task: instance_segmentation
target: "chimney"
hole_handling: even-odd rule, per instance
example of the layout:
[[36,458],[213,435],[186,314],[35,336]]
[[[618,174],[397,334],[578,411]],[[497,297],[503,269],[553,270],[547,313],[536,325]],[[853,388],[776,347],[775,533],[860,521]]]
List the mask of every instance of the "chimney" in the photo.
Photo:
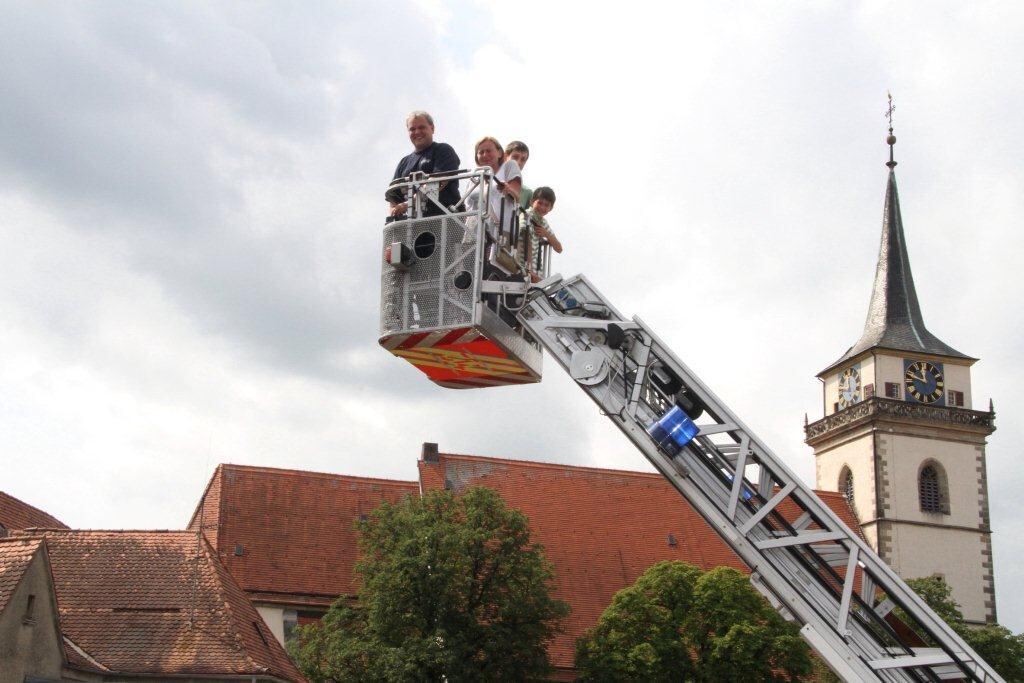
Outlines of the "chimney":
[[424,442],[422,446],[421,454],[421,458],[424,462],[431,463],[439,463],[438,443]]

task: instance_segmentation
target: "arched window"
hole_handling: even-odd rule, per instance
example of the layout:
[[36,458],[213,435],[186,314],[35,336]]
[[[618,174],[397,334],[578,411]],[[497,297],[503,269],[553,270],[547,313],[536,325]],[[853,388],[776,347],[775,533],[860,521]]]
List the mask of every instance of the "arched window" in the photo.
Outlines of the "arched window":
[[856,511],[854,500],[854,482],[852,473],[848,467],[844,467],[840,474],[839,483],[839,492],[842,493],[851,508]]
[[934,513],[949,513],[947,484],[944,471],[938,463],[930,462],[924,465],[919,472],[918,487],[920,508],[923,512]]

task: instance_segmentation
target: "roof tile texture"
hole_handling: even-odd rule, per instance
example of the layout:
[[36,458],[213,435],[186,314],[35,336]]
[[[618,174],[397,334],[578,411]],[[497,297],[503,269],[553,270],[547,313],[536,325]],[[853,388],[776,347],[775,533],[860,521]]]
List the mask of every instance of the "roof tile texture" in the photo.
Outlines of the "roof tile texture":
[[43,543],[42,539],[20,539],[0,542],[0,613],[4,610],[36,552]]
[[[221,559],[243,589],[254,599],[295,605],[328,603],[333,597],[357,591],[353,567],[356,560],[357,540],[352,523],[381,503],[425,491],[446,488],[459,491],[476,484],[497,490],[509,505],[523,511],[530,519],[532,533],[556,568],[556,595],[570,604],[572,612],[550,650],[553,663],[563,671],[573,667],[575,639],[595,623],[616,592],[634,582],[648,567],[661,560],[682,560],[706,569],[723,565],[747,571],[745,566],[703,519],[661,475],[655,474],[448,454],[441,454],[436,462],[419,462],[420,482],[404,482],[222,464],[215,473],[204,499],[204,526],[210,535],[213,517]],[[818,493],[852,529],[858,526],[840,493]],[[796,517],[786,504],[779,509],[785,516]],[[242,556],[234,555],[236,545],[242,545]],[[198,525],[198,511],[191,524]]]
[[[419,495],[417,482],[388,480],[226,464],[218,467],[201,504],[204,527],[216,547],[221,560],[242,588],[263,600],[299,603],[328,604],[339,595],[355,593],[357,588],[353,570],[357,557],[357,538],[354,525],[361,515],[367,515],[385,500],[394,502],[407,495]],[[199,522],[199,510],[190,523],[194,529]]]
[[[20,541],[20,537],[46,540],[64,635],[104,668],[126,674],[195,675],[260,675],[298,682],[303,679],[244,594],[216,558],[209,545],[192,532],[181,531],[52,531],[19,533],[2,544]],[[67,644],[68,660],[80,663],[86,661]]]
[[10,495],[0,491],[0,525],[10,530],[34,528],[57,528],[64,529],[68,528],[65,524],[49,514]]
[[[556,638],[549,651],[554,666],[567,669],[573,667],[575,640],[596,623],[616,592],[633,583],[648,567],[662,560],[681,560],[705,569],[726,565],[747,572],[746,566],[680,494],[659,474],[611,470],[447,454],[441,454],[438,463],[419,462],[424,490],[446,487],[457,492],[470,486],[487,486],[498,491],[509,505],[528,515],[534,539],[541,544],[556,570],[556,596],[568,602],[573,610],[564,623],[565,632]],[[838,510],[846,523],[856,525],[843,498],[837,494],[825,498],[827,505]]]
[[925,327],[913,279],[903,225],[894,170],[890,168],[884,207],[882,233],[875,278],[868,312],[861,338],[841,357],[820,373],[819,378],[836,366],[872,348],[884,348],[918,354],[922,353],[973,360],[940,340]]
[[[547,557],[555,567],[557,597],[568,602],[573,610],[564,623],[565,632],[556,638],[549,651],[554,666],[561,668],[573,667],[575,640],[588,628],[594,625],[617,591],[633,583],[648,567],[662,560],[680,560],[705,568],[725,565],[746,571],[743,563],[660,475],[443,454],[439,463],[419,463],[425,490],[441,485],[456,491],[472,486],[486,486],[497,490],[506,502],[528,516],[534,539],[544,546]],[[670,534],[677,542],[670,545]]]

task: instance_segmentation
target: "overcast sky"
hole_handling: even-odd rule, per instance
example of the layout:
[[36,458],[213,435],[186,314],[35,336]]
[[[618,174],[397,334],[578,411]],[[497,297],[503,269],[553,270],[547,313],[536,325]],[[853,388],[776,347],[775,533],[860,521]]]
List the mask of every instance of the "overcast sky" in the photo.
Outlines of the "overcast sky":
[[443,451],[644,470],[646,463],[549,358],[542,385],[463,392],[440,389],[376,345],[383,187],[408,145],[403,118],[411,108],[434,112],[438,132],[470,164],[473,141],[483,135],[529,142],[528,185],[553,185],[559,198],[551,220],[567,250],[554,265],[563,274],[585,273],[627,315],[638,314],[796,471],[813,484],[815,467],[801,427],[823,415],[818,373],[860,338],[874,276],[886,179],[886,90],[894,94],[897,170],[907,242],[926,324],[941,340],[981,361],[972,369],[975,409],[995,403],[998,429],[987,447],[1000,621],[1024,631],[1024,567],[1021,448],[1024,431],[1022,224],[1024,217],[1024,11],[1018,3],[822,3],[590,4],[438,2],[297,3],[7,2],[0,14],[0,488],[80,528],[182,528],[217,463],[228,462],[413,480],[421,442],[436,441]]

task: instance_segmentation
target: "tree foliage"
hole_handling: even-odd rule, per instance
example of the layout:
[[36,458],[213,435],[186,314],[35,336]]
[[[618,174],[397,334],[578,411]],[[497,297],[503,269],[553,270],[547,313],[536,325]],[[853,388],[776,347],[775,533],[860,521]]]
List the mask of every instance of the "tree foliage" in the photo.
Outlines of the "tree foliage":
[[941,617],[987,662],[1006,680],[1024,682],[1024,634],[1015,635],[1006,628],[997,624],[991,624],[979,627],[972,627],[965,623],[959,605],[952,597],[951,587],[940,578],[935,576],[907,580],[907,584]]
[[540,546],[531,541],[527,518],[521,512],[508,508],[493,490],[474,487],[458,497],[443,491],[430,492],[422,497],[409,497],[396,504],[383,503],[359,528],[362,559],[356,567],[362,581],[356,603],[339,598],[320,624],[302,627],[290,648],[303,673],[313,681],[428,681],[525,680],[543,676],[549,669],[546,647],[568,610],[567,604],[551,597],[552,569]]
[[682,562],[668,561],[651,566],[633,585],[618,592],[596,626],[578,640],[576,663],[584,681],[776,681],[807,675],[811,670],[810,650],[799,635],[798,627],[783,620],[751,585],[742,573],[724,566],[706,572]]

